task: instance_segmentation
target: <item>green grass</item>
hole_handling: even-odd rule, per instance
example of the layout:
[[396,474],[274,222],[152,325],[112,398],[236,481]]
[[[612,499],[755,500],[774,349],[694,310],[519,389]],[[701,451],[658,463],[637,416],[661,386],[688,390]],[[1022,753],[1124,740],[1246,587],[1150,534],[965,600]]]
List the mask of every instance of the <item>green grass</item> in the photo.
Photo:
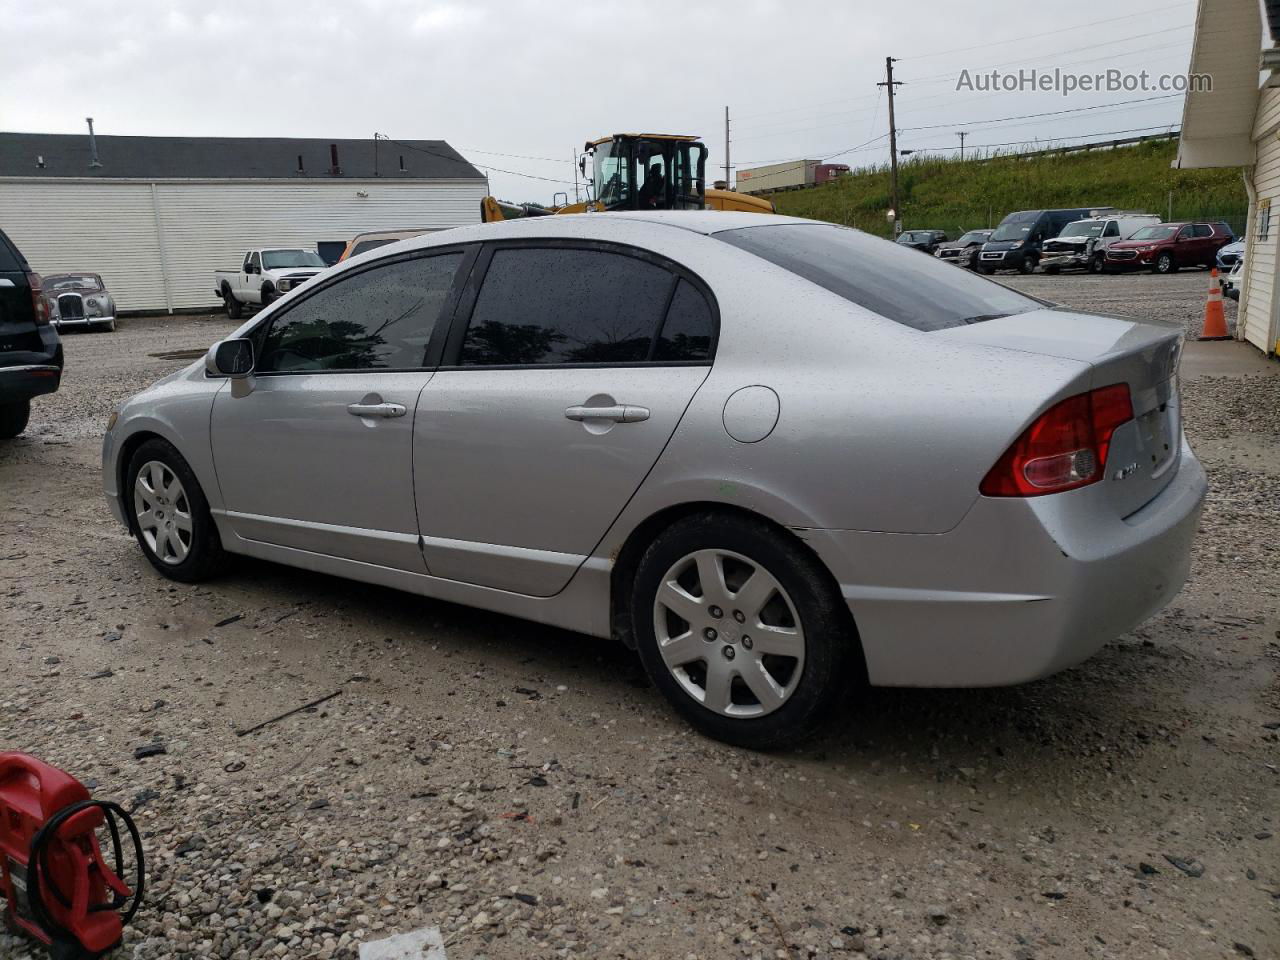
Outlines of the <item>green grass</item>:
[[[904,229],[943,229],[952,237],[964,230],[996,225],[1009,212],[1027,209],[1109,206],[1155,213],[1169,220],[1169,194],[1173,195],[1172,220],[1206,218],[1228,220],[1239,235],[1247,217],[1247,197],[1239,169],[1181,170],[1170,167],[1177,150],[1173,142],[1154,142],[1133,146],[1063,155],[1021,158],[1005,155],[981,161],[936,157],[913,158],[899,165],[899,185]],[[890,178],[887,165],[860,170],[830,185],[769,195],[780,213],[840,223],[889,237]]]

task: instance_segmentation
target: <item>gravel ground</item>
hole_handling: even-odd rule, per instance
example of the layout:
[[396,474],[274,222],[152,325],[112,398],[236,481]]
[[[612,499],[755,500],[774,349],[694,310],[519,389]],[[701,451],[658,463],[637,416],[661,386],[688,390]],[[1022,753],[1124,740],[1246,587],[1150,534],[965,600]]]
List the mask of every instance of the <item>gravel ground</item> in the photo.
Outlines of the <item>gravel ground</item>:
[[[1022,688],[976,691],[869,691],[853,697],[825,738],[791,754],[757,755],[698,738],[669,713],[629,652],[572,633],[248,560],[223,580],[193,588],[162,581],[107,515],[99,494],[97,438],[114,403],[184,362],[158,356],[203,347],[232,326],[221,317],[124,321],[116,334],[68,335],[64,389],[36,405],[29,434],[0,448],[0,667],[12,680],[0,694],[2,742],[44,756],[135,811],[149,854],[148,899],[120,954],[129,957],[355,957],[359,943],[434,924],[455,958],[975,958],[1264,958],[1280,953],[1280,730],[1280,376],[1186,382],[1186,427],[1210,469],[1212,488],[1189,584],[1168,609],[1076,670]],[[1078,308],[1198,321],[1207,278],[1197,272],[1173,277],[1027,277],[1009,283]],[[243,736],[236,732],[334,692],[332,700]],[[0,937],[0,957],[26,957],[19,942]],[[165,752],[138,760],[134,750],[158,742]]]

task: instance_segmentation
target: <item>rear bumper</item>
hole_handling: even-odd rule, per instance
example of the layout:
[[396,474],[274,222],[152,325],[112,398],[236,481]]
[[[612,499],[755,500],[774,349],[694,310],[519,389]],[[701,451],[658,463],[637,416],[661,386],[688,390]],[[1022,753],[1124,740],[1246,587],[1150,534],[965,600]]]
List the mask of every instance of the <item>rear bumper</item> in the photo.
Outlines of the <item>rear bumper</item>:
[[91,327],[102,325],[109,325],[115,322],[115,316],[102,316],[100,317],[92,317],[78,318],[69,320],[65,319],[59,319],[51,321],[52,325],[59,330],[66,328]]
[[0,367],[0,403],[15,403],[41,395],[55,392],[59,388],[62,371],[61,365],[51,364],[25,364],[7,367]]
[[1122,521],[1105,512],[1099,484],[1061,495],[1024,500],[979,498],[960,525],[944,535],[915,535],[809,530],[801,533],[834,573],[857,624],[872,684],[887,686],[960,687],[1012,685],[1047,676],[1085,660],[1106,643],[1143,622],[1174,598],[1188,576],[1192,545],[1207,487],[1204,470],[1184,441],[1178,474],[1154,500]]

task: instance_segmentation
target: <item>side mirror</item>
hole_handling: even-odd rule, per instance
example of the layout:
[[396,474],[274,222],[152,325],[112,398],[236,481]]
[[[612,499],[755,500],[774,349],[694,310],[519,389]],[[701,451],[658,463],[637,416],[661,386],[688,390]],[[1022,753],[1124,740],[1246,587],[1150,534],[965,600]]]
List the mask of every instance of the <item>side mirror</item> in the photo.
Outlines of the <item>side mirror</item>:
[[206,370],[210,375],[241,379],[247,377],[253,372],[255,361],[252,341],[246,338],[235,338],[221,341],[213,345],[206,354],[205,362]]

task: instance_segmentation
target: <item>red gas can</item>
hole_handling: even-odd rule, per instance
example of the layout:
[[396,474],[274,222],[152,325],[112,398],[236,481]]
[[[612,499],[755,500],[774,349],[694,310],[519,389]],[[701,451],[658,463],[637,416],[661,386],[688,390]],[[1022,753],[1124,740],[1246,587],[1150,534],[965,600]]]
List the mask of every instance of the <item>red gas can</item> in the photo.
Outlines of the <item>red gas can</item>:
[[[143,876],[141,841],[135,826],[124,811],[113,803],[92,800],[87,789],[72,776],[27,754],[0,752],[0,892],[5,898],[7,924],[43,942],[58,958],[99,958],[120,944],[123,926],[132,916],[141,900]],[[121,823],[133,839],[135,890],[130,890],[115,872],[122,868]],[[114,871],[104,863],[96,831],[104,827],[109,831],[116,862]]]

